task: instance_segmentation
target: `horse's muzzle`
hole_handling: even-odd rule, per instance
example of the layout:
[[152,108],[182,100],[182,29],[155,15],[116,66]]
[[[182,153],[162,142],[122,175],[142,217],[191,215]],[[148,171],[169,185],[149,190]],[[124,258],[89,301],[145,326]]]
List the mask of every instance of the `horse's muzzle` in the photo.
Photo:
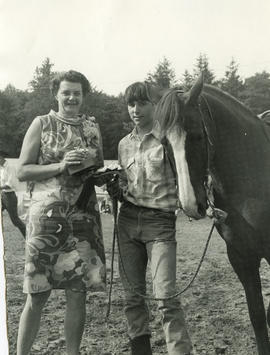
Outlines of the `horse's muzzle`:
[[204,218],[206,214],[206,209],[201,205],[199,205],[195,207],[197,208],[192,208],[192,209],[185,207],[183,207],[183,210],[186,215],[192,219],[198,220]]
[[198,206],[198,214],[202,217],[200,218],[204,218],[206,215],[206,206],[203,204],[199,203]]

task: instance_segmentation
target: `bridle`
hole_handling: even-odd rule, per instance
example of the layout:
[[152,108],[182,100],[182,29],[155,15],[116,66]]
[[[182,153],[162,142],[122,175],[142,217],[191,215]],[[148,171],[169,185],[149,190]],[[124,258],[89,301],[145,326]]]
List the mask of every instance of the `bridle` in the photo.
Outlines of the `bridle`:
[[[214,156],[214,142],[210,136],[209,127],[206,122],[202,109],[201,102],[198,102],[198,108],[203,128],[204,138],[205,136],[206,146],[207,164],[206,173],[204,177],[204,182],[203,182],[206,195],[207,202],[209,206],[213,211],[215,207],[213,203],[209,198],[210,193],[210,189],[208,181],[213,164],[212,164]],[[176,177],[177,173],[174,155],[170,143],[165,135],[164,135],[160,142],[163,146],[166,158],[167,158],[171,169]],[[209,116],[211,123],[212,128],[214,132],[213,138],[214,140],[216,130],[212,113],[210,106],[205,96],[201,93],[201,97],[205,104],[207,110],[206,114]],[[183,121],[185,121],[185,117],[183,114]]]
[[[207,167],[204,182],[204,186],[208,205],[211,208],[213,212],[215,208],[214,204],[209,197],[210,195],[210,187],[208,183],[208,179],[211,173],[213,158],[214,160],[214,143],[210,137],[209,127],[206,123],[204,115],[202,111],[201,102],[199,102],[198,105],[200,116],[203,127],[204,135],[206,139],[207,164]],[[212,125],[213,128],[214,126],[214,134],[215,132],[215,128],[214,121],[211,109],[209,104],[206,98],[203,94],[201,94],[201,98],[202,98],[205,104],[206,110],[207,108],[207,113],[211,121]]]

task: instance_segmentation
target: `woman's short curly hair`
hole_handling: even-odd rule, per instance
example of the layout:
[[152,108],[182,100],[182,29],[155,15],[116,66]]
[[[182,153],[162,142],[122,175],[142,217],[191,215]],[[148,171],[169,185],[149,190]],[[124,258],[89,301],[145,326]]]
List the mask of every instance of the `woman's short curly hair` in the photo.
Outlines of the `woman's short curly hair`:
[[79,72],[72,70],[68,70],[70,71],[61,72],[57,74],[56,75],[52,80],[51,83],[51,91],[53,96],[55,96],[59,90],[60,84],[62,81],[66,81],[76,83],[80,83],[82,87],[82,92],[84,97],[90,90],[90,84],[86,77],[82,74]]

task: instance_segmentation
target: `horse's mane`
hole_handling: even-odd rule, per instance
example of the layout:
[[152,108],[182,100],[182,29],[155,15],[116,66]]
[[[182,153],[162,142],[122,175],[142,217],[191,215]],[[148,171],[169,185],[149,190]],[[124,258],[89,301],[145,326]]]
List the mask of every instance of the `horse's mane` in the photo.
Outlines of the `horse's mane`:
[[229,93],[225,92],[217,87],[207,84],[204,84],[202,94],[201,96],[204,97],[204,93],[206,97],[211,97],[215,100],[219,102],[222,106],[226,106],[226,108],[230,110],[238,119],[251,121],[258,120],[258,117],[247,107],[241,102],[237,99],[231,95]]
[[158,103],[155,110],[155,118],[158,123],[159,121],[159,127],[162,133],[168,131],[172,127],[176,127],[176,123],[180,127],[182,127],[184,119],[182,115],[182,109],[183,105],[181,101],[178,96],[179,92],[179,88],[172,88],[167,91],[162,97]]
[[[178,126],[179,128],[183,126],[184,122],[184,118],[182,113],[184,108],[184,104],[183,99],[184,92],[178,89],[180,87],[175,87],[168,90],[162,97],[158,103],[155,112],[155,118],[159,123],[159,127],[162,133],[167,132],[170,128]],[[234,97],[220,89],[212,85],[204,84],[200,100],[209,103],[213,101],[219,103],[221,107],[226,107],[232,114],[237,120],[244,120],[250,122],[254,122],[254,120],[259,120],[259,118],[248,108],[242,103]]]

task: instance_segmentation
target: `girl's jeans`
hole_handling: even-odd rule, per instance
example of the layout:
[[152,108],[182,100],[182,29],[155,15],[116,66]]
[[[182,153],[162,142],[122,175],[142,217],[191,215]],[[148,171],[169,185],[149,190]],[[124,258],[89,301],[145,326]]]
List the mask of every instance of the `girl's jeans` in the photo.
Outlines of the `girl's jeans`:
[[[141,207],[136,206],[128,202],[124,202],[121,207],[118,220],[120,257],[119,263],[120,267],[120,274],[126,297],[125,312],[128,323],[128,333],[131,339],[142,335],[150,334],[149,325],[149,310],[143,297],[138,296],[135,292],[146,294],[146,272],[147,264],[149,261],[152,277],[154,297],[160,298],[164,298],[176,293],[175,285],[176,281],[176,254],[175,225],[176,217],[173,212],[164,212],[160,210]],[[172,298],[174,299],[158,301],[158,308],[162,315],[162,323],[167,345],[168,355],[181,355],[188,354],[191,350],[191,342],[187,331],[183,312],[180,301],[176,298]]]

